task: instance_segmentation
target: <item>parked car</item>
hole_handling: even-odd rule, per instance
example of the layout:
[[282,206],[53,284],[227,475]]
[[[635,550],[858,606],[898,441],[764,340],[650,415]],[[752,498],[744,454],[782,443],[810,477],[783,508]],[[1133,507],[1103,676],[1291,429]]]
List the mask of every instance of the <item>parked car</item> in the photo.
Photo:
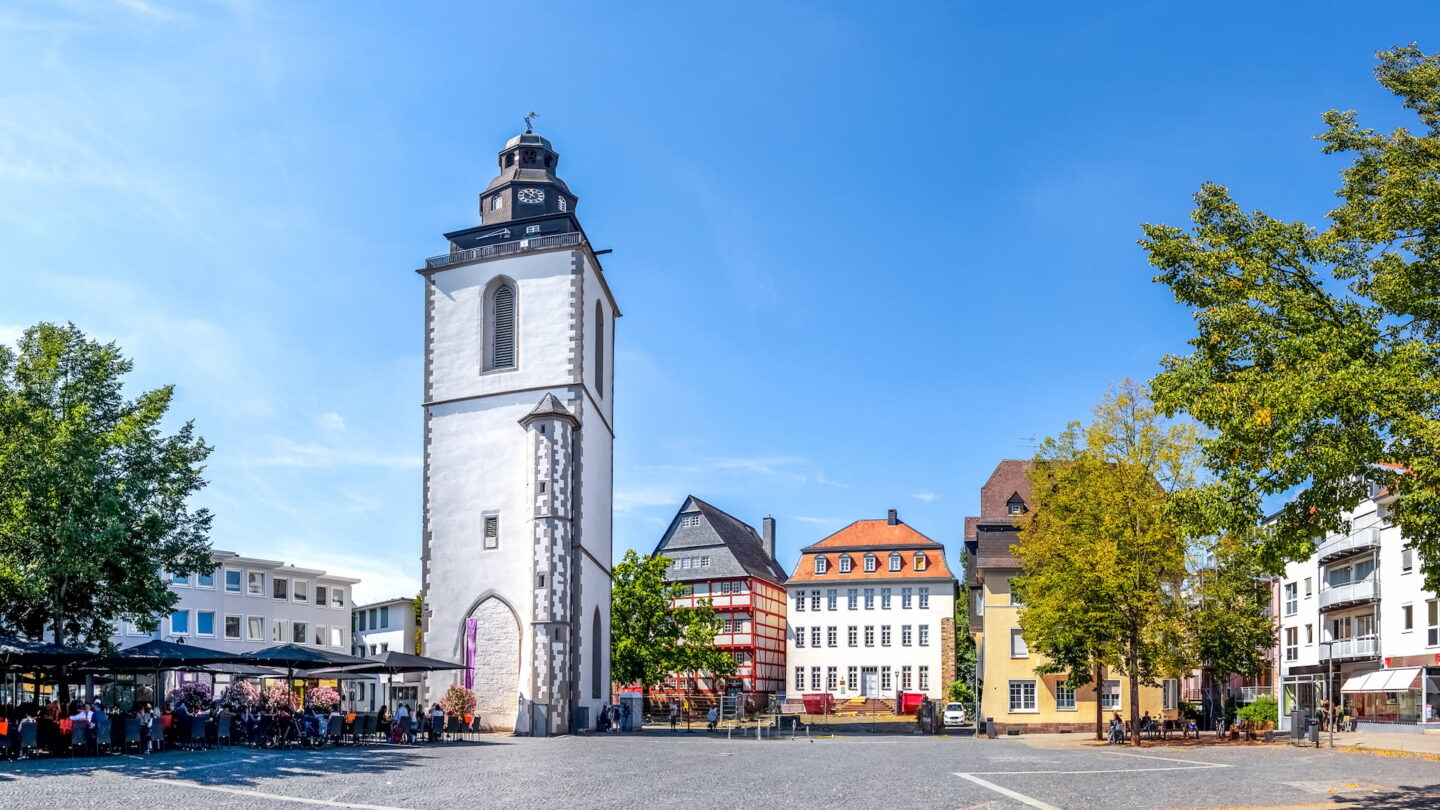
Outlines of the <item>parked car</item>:
[[947,703],[944,708],[943,717],[944,724],[947,726],[957,726],[962,725],[965,721],[965,710],[962,703]]

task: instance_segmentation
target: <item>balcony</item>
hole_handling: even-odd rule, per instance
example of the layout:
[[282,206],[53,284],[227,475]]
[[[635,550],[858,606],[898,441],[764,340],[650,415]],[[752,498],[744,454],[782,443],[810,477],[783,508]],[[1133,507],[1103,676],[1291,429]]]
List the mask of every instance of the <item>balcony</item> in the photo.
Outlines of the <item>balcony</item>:
[[1378,550],[1380,543],[1380,528],[1372,527],[1359,530],[1349,535],[1328,539],[1317,546],[1316,553],[1321,564],[1329,563],[1354,554]]
[[1378,637],[1374,634],[1365,636],[1337,639],[1329,643],[1329,655],[1326,654],[1326,646],[1322,643],[1320,650],[1320,660],[1366,659],[1376,657],[1378,652]]
[[1330,610],[1362,604],[1373,601],[1378,598],[1378,592],[1377,581],[1372,578],[1337,586],[1325,588],[1319,592],[1321,610]]
[[1239,698],[1239,702],[1246,704],[1250,704],[1262,697],[1269,697],[1272,693],[1272,687],[1268,686],[1243,686],[1240,691]]
[[451,265],[497,256],[556,247],[580,245],[583,240],[579,231],[506,242],[458,251],[426,259],[426,269],[430,270]]

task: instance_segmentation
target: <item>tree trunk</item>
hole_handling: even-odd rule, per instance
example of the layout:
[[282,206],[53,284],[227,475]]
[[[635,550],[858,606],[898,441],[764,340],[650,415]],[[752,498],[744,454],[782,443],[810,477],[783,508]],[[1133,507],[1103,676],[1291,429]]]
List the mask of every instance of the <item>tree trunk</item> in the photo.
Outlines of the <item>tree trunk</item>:
[[1103,691],[1102,668],[1097,662],[1094,666],[1094,681],[1096,694],[1095,705],[1096,709],[1095,720],[1095,733],[1097,741],[1105,741],[1105,729],[1103,704],[1102,697]]
[[1139,697],[1138,693],[1139,679],[1135,669],[1135,661],[1131,660],[1130,665],[1130,673],[1128,677],[1130,689],[1129,699],[1130,709],[1132,744],[1138,748],[1141,744],[1141,729],[1139,723]]
[[[60,703],[65,717],[70,715],[68,704],[70,699],[68,684],[69,671],[68,666],[61,666],[58,671],[59,681],[57,685],[56,698]],[[54,643],[61,645],[65,644],[63,633],[63,592],[57,596],[52,615]]]

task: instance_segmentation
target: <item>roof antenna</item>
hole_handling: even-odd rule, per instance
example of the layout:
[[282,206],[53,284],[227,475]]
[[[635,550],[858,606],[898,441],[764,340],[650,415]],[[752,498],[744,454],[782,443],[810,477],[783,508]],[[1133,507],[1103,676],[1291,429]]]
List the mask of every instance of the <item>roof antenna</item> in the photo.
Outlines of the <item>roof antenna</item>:
[[1019,441],[1024,445],[1028,447],[1032,456],[1034,455],[1037,448],[1037,439],[1035,434],[1024,437],[1020,437]]
[[526,134],[532,134],[532,119],[540,117],[538,113],[532,111],[525,115],[524,118],[526,125]]

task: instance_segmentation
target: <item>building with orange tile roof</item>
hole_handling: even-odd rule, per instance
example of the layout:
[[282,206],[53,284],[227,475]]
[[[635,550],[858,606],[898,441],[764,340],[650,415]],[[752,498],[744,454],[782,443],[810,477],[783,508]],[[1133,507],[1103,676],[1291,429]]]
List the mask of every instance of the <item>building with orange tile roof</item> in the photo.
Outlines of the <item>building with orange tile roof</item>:
[[945,547],[901,521],[893,509],[885,519],[859,520],[805,549],[785,585],[789,602],[786,659],[790,672],[788,695],[829,693],[837,702],[857,698],[891,700],[907,692],[941,700],[955,675],[954,636],[954,601],[957,582],[946,561]]

